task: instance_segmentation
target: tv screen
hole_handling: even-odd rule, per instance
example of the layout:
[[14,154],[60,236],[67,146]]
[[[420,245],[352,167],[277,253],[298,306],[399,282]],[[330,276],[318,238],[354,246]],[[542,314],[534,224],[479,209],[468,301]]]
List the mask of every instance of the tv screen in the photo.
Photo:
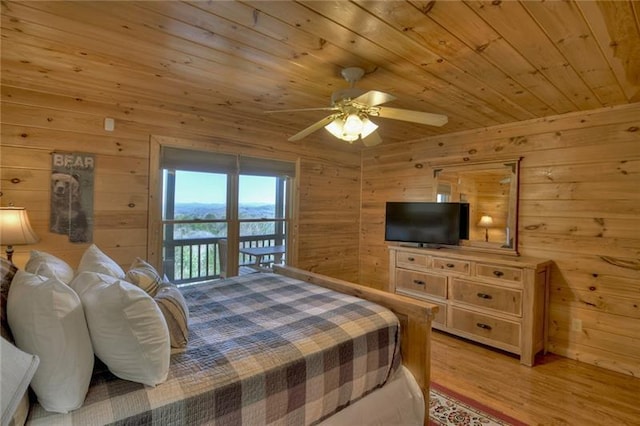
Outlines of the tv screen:
[[385,232],[385,241],[391,241],[427,244],[458,245],[460,239],[468,239],[469,204],[463,203],[410,202],[387,202],[386,207]]

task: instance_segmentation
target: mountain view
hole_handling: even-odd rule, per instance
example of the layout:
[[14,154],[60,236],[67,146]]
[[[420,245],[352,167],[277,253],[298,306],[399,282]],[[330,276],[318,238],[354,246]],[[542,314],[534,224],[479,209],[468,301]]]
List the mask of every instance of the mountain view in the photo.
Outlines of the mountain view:
[[[175,203],[175,220],[192,220],[196,219],[209,220],[224,219],[226,215],[226,206],[222,204],[184,203]],[[186,239],[220,237],[227,236],[226,223],[196,223],[192,224],[184,224],[174,225],[174,239]],[[275,205],[271,204],[248,203],[250,204],[239,204],[239,219],[267,219],[274,218],[275,214]],[[264,235],[273,234],[275,231],[275,222],[252,222],[248,223],[241,223],[241,236],[256,235]]]

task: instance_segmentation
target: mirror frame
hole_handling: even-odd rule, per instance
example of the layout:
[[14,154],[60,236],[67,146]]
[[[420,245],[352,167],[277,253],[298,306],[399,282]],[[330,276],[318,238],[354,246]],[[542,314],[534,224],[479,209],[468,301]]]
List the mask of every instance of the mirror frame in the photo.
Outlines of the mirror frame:
[[509,199],[507,210],[506,234],[509,238],[510,244],[506,243],[500,246],[495,243],[489,243],[484,241],[470,240],[461,240],[461,248],[469,249],[500,254],[519,255],[518,250],[518,216],[519,194],[519,181],[521,157],[513,158],[470,161],[463,163],[452,163],[430,164],[433,171],[434,185],[433,201],[437,201],[437,196],[439,184],[439,177],[442,172],[470,172],[468,171],[480,172],[484,170],[491,171],[506,169],[510,168],[512,179],[509,194]]

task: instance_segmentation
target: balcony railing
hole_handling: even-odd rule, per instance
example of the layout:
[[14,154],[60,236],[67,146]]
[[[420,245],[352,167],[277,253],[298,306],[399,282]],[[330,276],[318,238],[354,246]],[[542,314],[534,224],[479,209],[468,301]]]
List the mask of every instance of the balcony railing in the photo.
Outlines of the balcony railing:
[[[214,279],[221,277],[220,258],[218,241],[226,237],[210,237],[206,238],[183,239],[177,240],[167,240],[163,241],[164,257],[164,273],[171,282],[178,284],[184,284]],[[240,248],[273,246],[282,243],[285,239],[284,235],[270,234],[272,235],[258,235],[239,237]],[[251,255],[239,253],[239,266],[245,266],[253,264],[254,260]],[[263,258],[265,262],[274,261],[273,256]]]

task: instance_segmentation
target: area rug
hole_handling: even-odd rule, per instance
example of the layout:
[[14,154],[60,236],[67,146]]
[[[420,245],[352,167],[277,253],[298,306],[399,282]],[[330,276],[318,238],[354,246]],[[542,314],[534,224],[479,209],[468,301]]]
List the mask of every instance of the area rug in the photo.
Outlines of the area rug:
[[455,392],[445,387],[432,382],[430,388],[430,426],[526,426],[526,424],[510,417],[476,401]]

